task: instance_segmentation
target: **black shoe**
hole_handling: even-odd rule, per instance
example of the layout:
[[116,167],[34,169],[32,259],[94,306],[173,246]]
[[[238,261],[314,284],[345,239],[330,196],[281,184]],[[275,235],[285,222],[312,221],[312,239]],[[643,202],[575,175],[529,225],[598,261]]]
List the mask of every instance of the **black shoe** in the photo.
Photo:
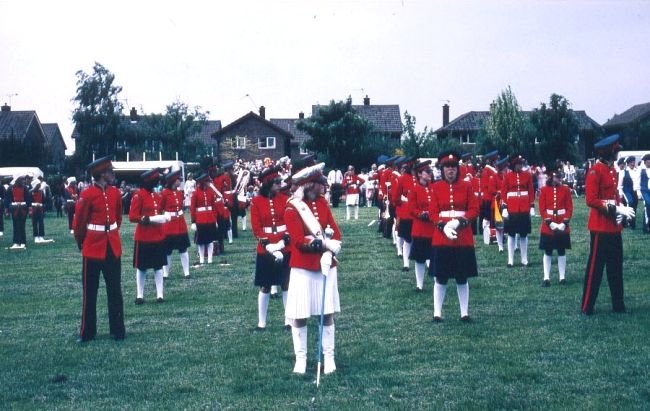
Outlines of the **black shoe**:
[[258,332],[262,332],[266,330],[266,329],[267,328],[263,327],[256,326],[254,330],[254,331]]
[[156,303],[163,303],[165,301],[164,298],[160,297],[158,297],[156,301],[158,302]]
[[584,316],[592,316],[594,313],[594,311],[592,310],[584,310],[580,313]]
[[507,266],[508,268],[512,268],[515,266],[513,264],[509,264],[508,262]]
[[402,270],[402,272],[407,272],[409,271],[409,267],[403,267]]
[[562,285],[566,285],[566,281],[567,280],[563,279],[559,281],[559,284]]
[[76,340],[77,343],[80,344],[81,344],[85,343],[94,339],[94,337],[86,337],[78,336]]
[[287,332],[291,332],[292,328],[292,326],[288,324],[286,324],[283,326],[283,330]]
[[135,304],[138,305],[140,305],[144,304],[144,299],[142,298],[136,298],[135,300]]
[[418,287],[416,287],[415,292],[418,293],[422,293],[423,291],[423,289]]
[[469,315],[464,315],[466,316],[461,316],[460,321],[463,322],[467,323],[471,322],[471,319]]
[[434,316],[432,322],[435,323],[441,323],[443,321],[442,317]]
[[529,266],[529,264],[527,263],[521,263],[521,266],[525,268]]
[[504,253],[504,250],[499,250],[499,253]]
[[123,334],[111,334],[111,338],[116,341],[121,341],[125,339],[125,335]]
[[628,312],[627,311],[625,307],[621,307],[623,308],[617,308],[613,309],[613,312],[616,313],[620,314]]
[[544,280],[542,284],[542,287],[550,287],[551,283],[550,284],[550,280]]
[[278,297],[278,293],[271,293],[270,296],[271,299],[277,299]]

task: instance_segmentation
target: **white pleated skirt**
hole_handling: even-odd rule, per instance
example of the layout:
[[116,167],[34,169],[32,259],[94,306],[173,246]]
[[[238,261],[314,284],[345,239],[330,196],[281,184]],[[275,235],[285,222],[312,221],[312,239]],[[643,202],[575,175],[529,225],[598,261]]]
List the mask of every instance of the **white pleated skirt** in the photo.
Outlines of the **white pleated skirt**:
[[346,194],[346,206],[355,206],[359,204],[359,195],[358,193],[356,194]]
[[[321,314],[321,307],[323,296],[323,283],[324,275],[319,271],[314,271],[298,268],[291,268],[288,294],[285,312],[285,316],[290,319],[303,319]],[[337,267],[333,267],[326,279],[325,300],[325,304],[324,314],[331,314],[336,312],[340,312],[340,307],[337,277]]]

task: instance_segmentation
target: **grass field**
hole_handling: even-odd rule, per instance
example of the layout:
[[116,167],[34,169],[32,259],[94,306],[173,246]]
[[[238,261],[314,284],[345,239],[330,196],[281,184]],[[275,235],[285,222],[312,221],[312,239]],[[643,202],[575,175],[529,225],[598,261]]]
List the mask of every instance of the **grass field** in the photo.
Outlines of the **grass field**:
[[153,276],[148,273],[144,306],[135,306],[135,275],[132,266],[132,224],[126,222],[121,230],[125,253],[122,264],[127,339],[119,343],[108,338],[105,288],[101,282],[98,303],[98,338],[83,345],[76,344],[81,304],[81,259],[63,218],[46,218],[46,233],[57,242],[40,246],[29,242],[27,251],[10,253],[11,222],[0,240],[0,405],[1,409],[282,409],[650,409],[650,268],[648,247],[650,238],[639,231],[624,232],[624,265],[626,314],[612,314],[606,278],[603,282],[593,318],[580,316],[582,284],[589,245],[584,200],[580,198],[572,225],[573,249],[568,252],[567,286],[558,286],[555,258],[550,288],[541,288],[542,270],[537,231],[530,237],[530,267],[506,269],[505,256],[497,253],[496,246],[476,245],[480,276],[470,280],[470,312],[474,321],[468,324],[460,322],[454,282],[448,288],[443,324],[432,324],[431,280],[426,278],[425,293],[415,294],[414,272],[403,274],[393,246],[366,225],[375,217],[375,210],[362,208],[360,221],[345,222],[343,208],[334,209],[345,238],[339,273],[342,312],[337,317],[336,374],[324,377],[318,390],[313,383],[317,341],[316,320],[310,321],[308,375],[302,377],[291,374],[294,358],[290,333],[282,331],[282,300],[271,300],[267,332],[253,332],[257,319],[257,289],[253,286],[254,242],[249,230],[225,250],[228,266],[213,265],[193,270],[191,279],[181,279],[177,257],[174,261],[172,278],[166,282],[166,303],[156,305]]

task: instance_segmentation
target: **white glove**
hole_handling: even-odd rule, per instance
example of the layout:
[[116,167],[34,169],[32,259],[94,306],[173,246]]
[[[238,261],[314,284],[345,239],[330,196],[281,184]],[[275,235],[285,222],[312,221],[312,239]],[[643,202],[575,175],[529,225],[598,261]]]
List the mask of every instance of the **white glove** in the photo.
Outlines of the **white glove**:
[[196,231],[197,228],[195,223],[191,223],[191,229],[192,231]]
[[339,253],[341,249],[341,241],[332,239],[327,239],[327,238],[323,240],[323,247],[330,251],[335,255]]
[[285,246],[285,244],[284,240],[281,240],[276,243],[271,243],[266,245],[265,247],[266,251],[272,254],[275,252],[282,250]]
[[278,263],[282,262],[284,258],[284,256],[282,252],[280,251],[275,251],[271,253],[275,258],[275,262]]
[[553,222],[552,221],[549,225],[550,229],[554,231],[558,230],[559,229],[559,225],[557,223]]
[[163,214],[164,215],[160,215],[150,216],[149,219],[150,222],[156,224],[162,224],[167,222],[171,220],[171,217]]
[[616,222],[619,226],[620,225],[623,223],[624,216],[619,214],[619,215],[616,216]]
[[334,234],[334,230],[328,225],[324,230],[324,236],[327,238],[332,238]]
[[327,276],[329,273],[333,260],[333,254],[329,251],[327,251],[322,254],[320,261],[321,269],[323,275]]
[[562,232],[565,231],[566,227],[565,223],[561,223],[557,225],[557,230],[562,231]]
[[448,222],[449,226],[454,230],[458,230],[456,229],[460,226],[460,222],[459,220],[454,218]]
[[536,208],[532,207],[530,209],[530,216],[533,217],[536,215],[535,209]]
[[504,219],[508,219],[509,217],[509,213],[507,209],[504,209],[502,212],[502,218]]
[[631,220],[635,217],[635,213],[633,208],[627,206],[619,205],[620,206],[616,206],[616,213],[617,215],[621,215],[626,218]]
[[408,198],[406,196],[402,195],[401,196],[401,201],[404,202],[408,202]]
[[450,225],[451,221],[448,221],[443,228],[443,232],[448,239],[453,240],[457,239],[457,234],[455,230]]

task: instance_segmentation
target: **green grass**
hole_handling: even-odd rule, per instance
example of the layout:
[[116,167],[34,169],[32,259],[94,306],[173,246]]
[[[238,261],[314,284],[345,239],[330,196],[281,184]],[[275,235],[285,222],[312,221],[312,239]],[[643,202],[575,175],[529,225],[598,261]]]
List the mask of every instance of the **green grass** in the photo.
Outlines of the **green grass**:
[[83,345],[76,344],[81,304],[81,258],[62,218],[47,217],[46,232],[57,242],[40,246],[29,242],[27,252],[10,252],[11,227],[6,227],[0,254],[0,403],[3,409],[537,409],[650,409],[650,285],[647,237],[638,231],[624,233],[625,301],[630,313],[619,315],[611,313],[611,303],[605,278],[596,307],[596,315],[587,319],[579,314],[584,270],[589,246],[584,199],[579,199],[572,227],[573,250],[568,253],[567,286],[557,286],[557,266],[554,260],[551,288],[542,288],[541,251],[537,249],[538,233],[532,234],[529,249],[531,268],[505,268],[505,256],[497,254],[495,246],[476,245],[480,276],[470,280],[470,311],[474,320],[470,325],[458,321],[458,304],[453,280],[448,288],[443,324],[432,324],[431,280],[427,277],[424,294],[414,294],[414,273],[402,273],[392,245],[367,224],[375,215],[374,209],[362,208],[360,221],[344,222],[344,208],[334,209],[345,238],[339,274],[342,311],[337,317],[336,374],[324,377],[318,390],[313,383],[317,335],[316,320],[310,321],[308,374],[304,377],[292,375],[293,355],[291,336],[282,330],[282,300],[271,300],[266,333],[252,332],[257,320],[257,289],[253,286],[254,242],[249,230],[225,250],[230,267],[216,265],[194,270],[190,280],[180,278],[178,259],[174,260],[172,279],[166,282],[166,304],[155,304],[153,274],[148,273],[144,306],[135,306],[135,276],[132,267],[132,224],[126,222],[121,233],[124,242],[123,283],[127,337],[122,343],[109,340],[104,284],[99,287],[97,340]]

